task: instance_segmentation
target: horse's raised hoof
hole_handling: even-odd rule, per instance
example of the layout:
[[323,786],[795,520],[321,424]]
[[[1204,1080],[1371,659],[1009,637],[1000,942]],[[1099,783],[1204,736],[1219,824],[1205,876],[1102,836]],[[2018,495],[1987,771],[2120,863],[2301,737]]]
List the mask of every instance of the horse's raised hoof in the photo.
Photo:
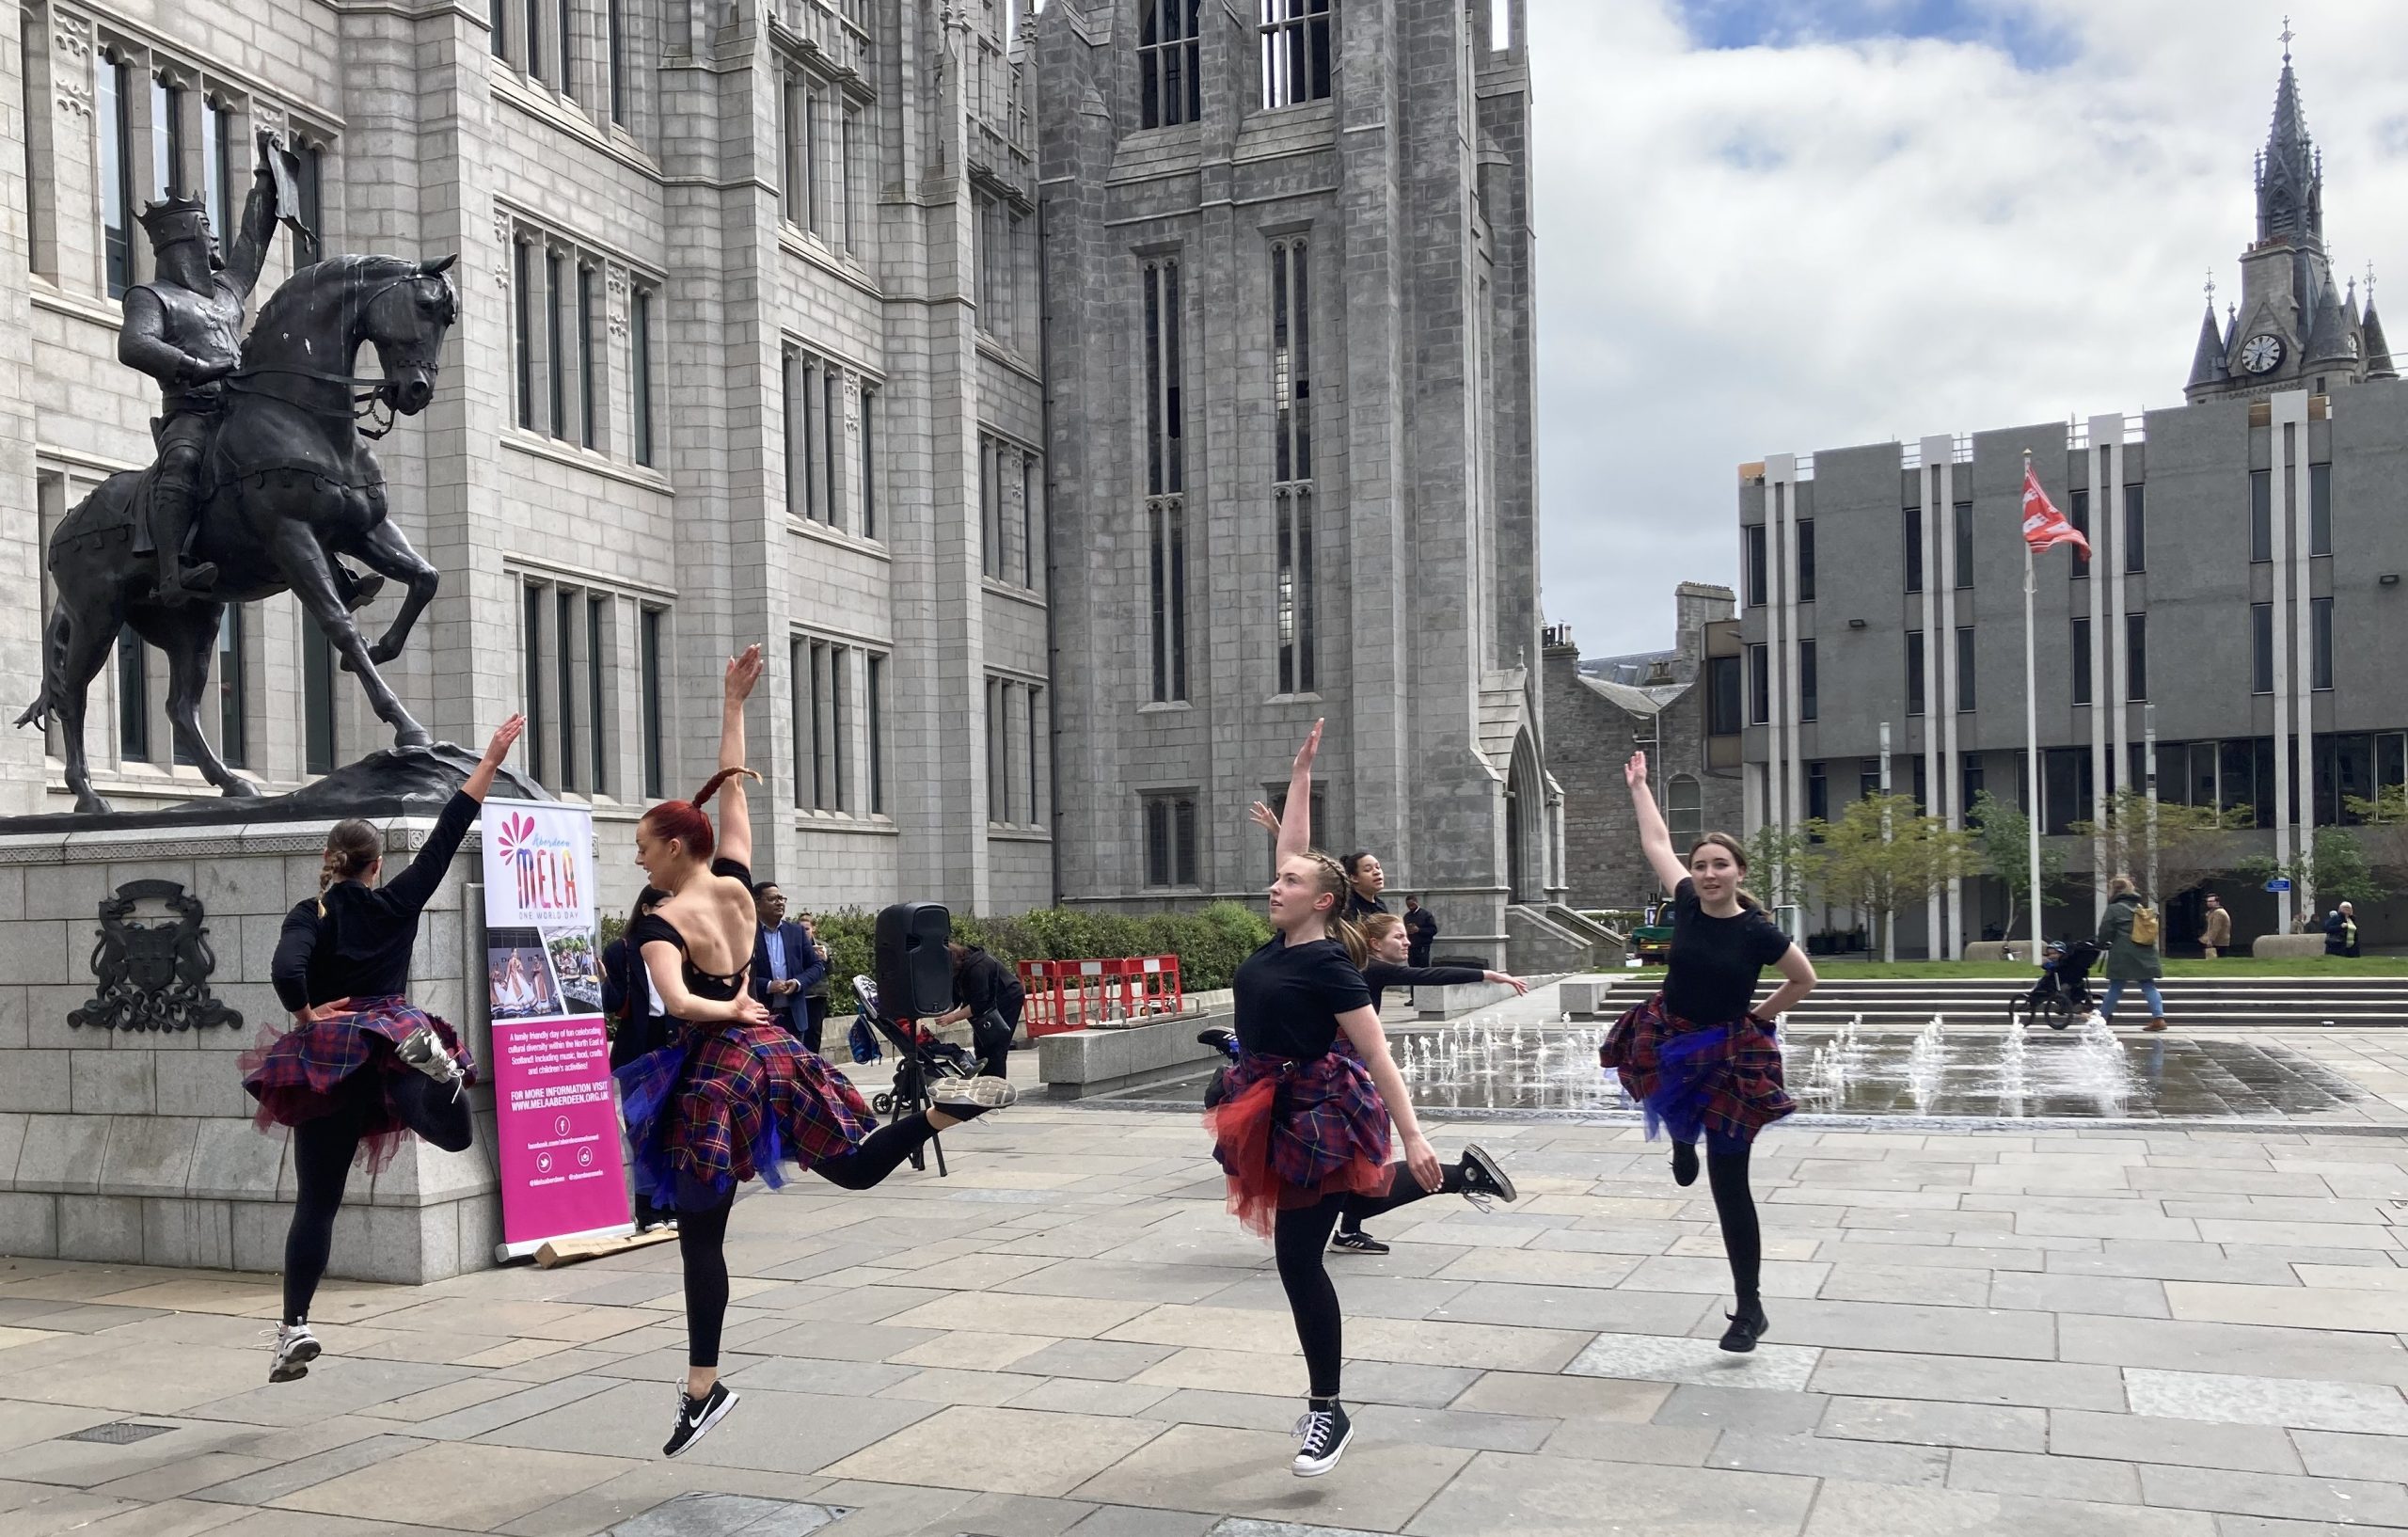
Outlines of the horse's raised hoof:
[[356,612],[371,604],[386,585],[386,579],[382,575],[368,572],[350,583],[343,599],[347,610]]
[[238,775],[230,776],[222,787],[222,794],[228,798],[257,798],[262,793],[258,786]]
[[87,790],[77,795],[75,808],[77,814],[97,815],[107,815],[113,812],[112,804],[96,793]]
[[381,641],[370,646],[369,655],[371,661],[380,666],[395,660],[402,653],[402,645]]

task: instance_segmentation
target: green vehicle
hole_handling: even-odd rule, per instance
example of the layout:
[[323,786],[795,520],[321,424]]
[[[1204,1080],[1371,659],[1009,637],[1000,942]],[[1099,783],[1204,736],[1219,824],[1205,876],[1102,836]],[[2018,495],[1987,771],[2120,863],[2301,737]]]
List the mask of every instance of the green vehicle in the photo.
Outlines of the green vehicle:
[[1637,964],[1668,964],[1673,931],[1671,921],[1671,901],[1665,899],[1648,903],[1641,915],[1642,921],[1632,928],[1629,939],[1629,958]]

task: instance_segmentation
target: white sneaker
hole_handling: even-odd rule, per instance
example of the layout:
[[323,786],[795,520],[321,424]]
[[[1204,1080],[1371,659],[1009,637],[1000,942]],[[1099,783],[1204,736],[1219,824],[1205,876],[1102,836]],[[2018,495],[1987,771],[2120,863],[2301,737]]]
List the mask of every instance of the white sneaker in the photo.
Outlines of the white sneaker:
[[420,1025],[398,1046],[398,1054],[404,1062],[438,1083],[451,1085],[455,1100],[465,1085],[465,1076],[457,1062],[430,1026]]
[[1005,1079],[984,1075],[964,1079],[948,1079],[931,1085],[931,1107],[958,1119],[967,1120],[989,1111],[1003,1109],[1015,1102],[1018,1090]]
[[309,1364],[322,1355],[322,1348],[305,1320],[297,1323],[279,1326],[276,1332],[275,1356],[269,1379],[272,1384],[296,1380],[308,1374]]

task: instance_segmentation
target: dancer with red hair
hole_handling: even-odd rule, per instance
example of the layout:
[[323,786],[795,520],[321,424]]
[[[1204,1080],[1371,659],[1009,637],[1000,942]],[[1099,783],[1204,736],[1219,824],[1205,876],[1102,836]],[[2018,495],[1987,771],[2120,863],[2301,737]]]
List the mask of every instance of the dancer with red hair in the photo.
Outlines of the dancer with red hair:
[[[746,985],[755,929],[746,781],[743,704],[764,670],[757,644],[727,663],[719,768],[689,801],[668,800],[652,807],[637,825],[635,861],[666,899],[626,931],[674,1028],[670,1045],[628,1064],[619,1073],[638,1194],[676,1217],[689,1323],[689,1365],[664,1456],[677,1457],[722,1418],[738,1399],[718,1377],[719,1349],[730,1289],[722,1244],[738,1183],[756,1178],[772,1188],[783,1182],[779,1164],[787,1160],[846,1189],[878,1184],[941,1131],[1012,1102],[1015,1091],[1001,1079],[943,1080],[933,1085],[933,1108],[881,1127],[854,1085],[772,1019]],[[721,807],[717,832],[704,809],[716,794]]]

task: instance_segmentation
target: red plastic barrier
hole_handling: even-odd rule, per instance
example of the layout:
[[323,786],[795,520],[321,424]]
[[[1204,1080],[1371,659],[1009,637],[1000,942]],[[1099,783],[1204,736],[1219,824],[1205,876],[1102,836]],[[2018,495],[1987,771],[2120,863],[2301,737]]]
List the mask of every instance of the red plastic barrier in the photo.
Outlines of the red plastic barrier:
[[1017,967],[1026,998],[1022,1021],[1031,1037],[1102,1026],[1156,1014],[1176,1014],[1182,1007],[1183,994],[1176,955],[1093,959],[1022,961]]

